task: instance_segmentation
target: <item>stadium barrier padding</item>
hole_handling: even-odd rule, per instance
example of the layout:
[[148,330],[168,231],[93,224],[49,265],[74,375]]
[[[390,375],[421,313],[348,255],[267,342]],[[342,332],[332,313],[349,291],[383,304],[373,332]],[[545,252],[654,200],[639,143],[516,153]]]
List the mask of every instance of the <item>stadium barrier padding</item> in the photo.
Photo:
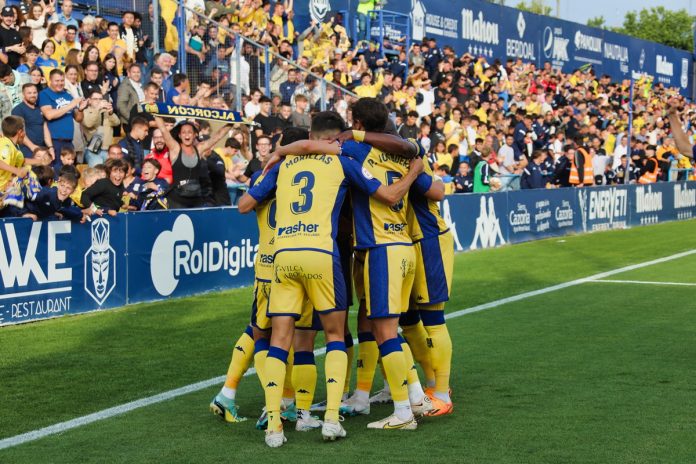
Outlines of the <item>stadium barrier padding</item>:
[[[254,281],[253,264],[258,242],[255,215],[241,215],[234,207],[129,213],[112,217],[94,218],[85,224],[57,221],[34,222],[20,218],[0,220],[0,279],[3,283],[0,298],[0,326],[64,315],[120,307],[127,304],[179,297],[249,285]],[[696,217],[696,181],[594,188],[535,190],[448,196],[441,204],[442,213],[454,234],[456,251],[485,248],[569,234],[630,227]]]

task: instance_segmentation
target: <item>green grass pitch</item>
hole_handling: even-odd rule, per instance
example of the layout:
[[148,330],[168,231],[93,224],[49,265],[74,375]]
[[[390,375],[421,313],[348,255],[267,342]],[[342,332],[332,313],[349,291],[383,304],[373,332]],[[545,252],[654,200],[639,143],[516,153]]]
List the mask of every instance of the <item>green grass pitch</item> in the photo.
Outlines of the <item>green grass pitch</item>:
[[[207,410],[219,385],[1,451],[0,463],[153,462],[180,463],[235,462],[346,462],[591,463],[695,462],[696,454],[696,287],[633,283],[588,282],[453,319],[448,322],[454,345],[452,385],[455,410],[451,416],[421,420],[417,431],[367,431],[368,417],[346,418],[347,439],[334,443],[323,443],[319,433],[298,433],[287,426],[288,444],[279,450],[268,450],[254,424],[264,399],[255,375],[244,378],[238,392],[239,410],[251,420],[240,424],[226,424]],[[0,440],[224,374],[233,344],[248,320],[252,292],[248,288],[0,329]],[[458,255],[449,312],[696,248],[696,220],[620,231],[566,237]],[[625,281],[696,283],[696,254],[606,278]],[[390,406],[373,407],[372,419],[390,414]],[[319,386],[323,381],[323,359],[319,357]],[[382,386],[378,373],[374,388]]]

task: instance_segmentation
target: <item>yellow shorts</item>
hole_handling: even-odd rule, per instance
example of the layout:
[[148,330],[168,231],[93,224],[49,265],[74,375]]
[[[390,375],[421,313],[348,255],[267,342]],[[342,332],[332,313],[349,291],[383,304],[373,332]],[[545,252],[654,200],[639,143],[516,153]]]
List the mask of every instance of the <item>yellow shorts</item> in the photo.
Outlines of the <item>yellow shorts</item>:
[[397,317],[408,310],[410,295],[415,273],[415,253],[412,245],[392,245],[368,249],[366,253],[364,276],[364,285],[368,318],[374,318]]
[[354,255],[352,274],[353,280],[353,285],[358,302],[365,300],[365,271],[364,273],[366,252],[365,250],[355,250]]
[[[276,254],[274,262],[274,278],[271,284],[271,290],[267,313],[268,317],[281,316],[291,316],[298,320],[302,320],[312,309],[320,313],[347,309],[345,283],[343,276],[339,257],[331,254],[312,250],[282,250]],[[305,304],[308,299],[311,305]]]
[[261,330],[267,330],[271,328],[271,323],[266,314],[271,286],[271,282],[256,278],[254,288],[254,300],[252,304],[251,317],[251,325]]
[[[415,277],[410,300],[420,309],[442,309],[436,304],[448,301],[451,289],[454,258],[454,247],[453,238],[451,232],[447,232],[435,237],[425,238],[413,244],[416,256],[416,264]],[[421,304],[428,307],[421,308]]]

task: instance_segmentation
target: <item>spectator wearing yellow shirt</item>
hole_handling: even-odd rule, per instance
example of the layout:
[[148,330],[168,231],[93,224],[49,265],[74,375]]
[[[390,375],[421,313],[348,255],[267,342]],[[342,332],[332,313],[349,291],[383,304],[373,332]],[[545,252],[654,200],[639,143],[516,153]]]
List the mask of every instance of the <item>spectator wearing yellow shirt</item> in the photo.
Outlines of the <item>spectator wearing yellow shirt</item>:
[[446,122],[444,129],[444,134],[446,141],[446,146],[453,145],[459,146],[461,139],[467,137],[461,124],[462,112],[460,108],[456,107],[452,111],[452,118]]
[[294,43],[295,35],[294,24],[292,20],[293,15],[292,4],[292,0],[290,0],[288,6],[287,6],[279,1],[274,5],[274,14],[270,20],[280,28],[280,40],[288,40],[291,44]]
[[24,156],[17,146],[18,142],[24,139],[25,135],[25,127],[23,118],[15,116],[8,116],[2,122],[1,127],[3,136],[0,136],[0,192],[5,192],[7,185],[14,176],[21,178],[25,177],[28,173],[28,169],[23,168],[24,162]]
[[109,22],[107,30],[108,36],[98,40],[97,47],[100,53],[100,57],[103,61],[107,54],[116,54],[118,48],[122,49],[122,54],[126,49],[126,44],[124,40],[119,37],[119,25],[114,22]]
[[360,98],[369,97],[374,98],[378,96],[383,86],[384,78],[382,74],[378,73],[376,82],[373,84],[371,84],[372,80],[371,74],[366,72],[361,75],[361,85],[357,86],[354,91]]
[[61,23],[54,23],[49,26],[48,33],[49,40],[53,42],[55,48],[50,57],[55,60],[60,68],[64,68],[68,50],[65,43],[65,39],[67,34],[67,26]]
[[481,102],[481,106],[474,112],[474,115],[478,117],[479,121],[484,124],[488,124],[488,114],[487,114],[490,107],[490,102],[486,101],[482,101],[484,102]]

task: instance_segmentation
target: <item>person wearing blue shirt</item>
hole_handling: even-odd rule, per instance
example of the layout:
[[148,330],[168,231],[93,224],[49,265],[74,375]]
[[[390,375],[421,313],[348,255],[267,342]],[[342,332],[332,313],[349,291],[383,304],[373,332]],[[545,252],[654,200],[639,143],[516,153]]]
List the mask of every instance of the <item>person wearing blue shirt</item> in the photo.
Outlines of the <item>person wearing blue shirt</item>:
[[21,213],[22,216],[36,220],[51,218],[67,219],[73,221],[80,221],[84,218],[81,210],[70,197],[77,185],[77,177],[71,173],[62,173],[59,178],[56,186],[50,188],[46,187],[42,188],[34,198],[27,200]]
[[526,145],[525,138],[528,132],[532,131],[532,116],[525,114],[520,122],[517,123],[514,130],[514,143],[520,152],[524,153],[526,149]]
[[[40,109],[37,104],[38,98],[38,89],[35,84],[29,83],[22,86],[22,102],[12,109],[12,115],[22,117],[25,122],[25,129],[26,135],[19,147],[26,158],[32,158],[34,149],[38,147],[45,147],[50,140],[50,134],[48,127]],[[53,156],[52,146],[49,146],[49,150]]]
[[72,0],[63,0],[61,7],[61,13],[56,13],[50,22],[58,22],[64,24],[68,26],[72,25],[79,29],[79,24],[77,20],[72,15],[73,8],[73,4]]
[[[129,210],[137,210],[152,209],[153,199],[159,198],[163,197],[169,187],[169,185],[165,179],[157,177],[161,169],[161,164],[155,159],[147,159],[143,162],[141,176],[135,179],[127,188],[126,193],[130,196],[131,200],[129,206]],[[156,202],[153,204],[162,205]]]
[[73,98],[65,89],[65,77],[63,71],[55,69],[50,72],[49,79],[49,86],[39,93],[39,106],[44,118],[48,121],[48,127],[51,137],[51,145],[54,149],[54,168],[57,172],[60,168],[60,160],[59,155],[64,146],[73,149],[74,123],[82,121],[84,115],[82,115],[88,101],[83,98]]
[[546,155],[544,151],[540,150],[535,150],[532,154],[532,160],[525,168],[522,175],[520,184],[522,189],[534,189],[545,188],[547,180],[541,165],[543,162]]
[[299,84],[297,80],[297,71],[294,69],[288,69],[288,77],[286,81],[280,84],[279,89],[281,96],[281,103],[290,103],[293,95],[295,91]]

